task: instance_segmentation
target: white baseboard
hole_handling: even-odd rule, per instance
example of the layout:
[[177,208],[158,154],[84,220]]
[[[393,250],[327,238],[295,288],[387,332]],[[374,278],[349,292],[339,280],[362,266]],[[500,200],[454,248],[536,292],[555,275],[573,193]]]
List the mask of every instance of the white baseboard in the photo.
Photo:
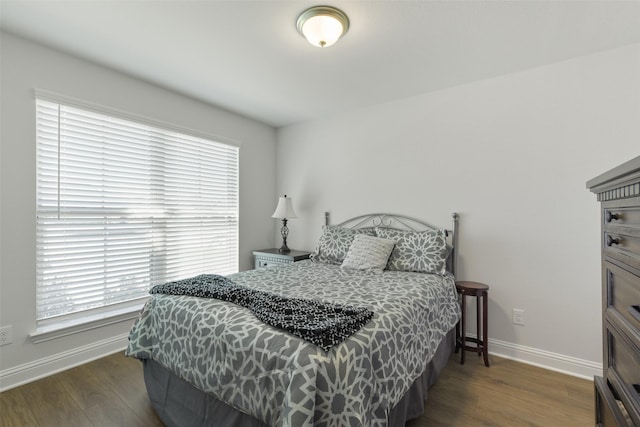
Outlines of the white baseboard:
[[[125,349],[128,342],[128,332],[114,337],[14,367],[0,371],[0,392],[46,377],[82,364],[98,359]],[[594,375],[602,375],[602,364],[546,351],[493,339],[489,339],[489,353],[493,355],[540,367],[576,377],[592,380]]]
[[129,334],[126,333],[50,356],[0,371],[0,392],[43,378],[74,367],[109,355],[120,351],[124,351],[128,343],[128,338]]
[[602,376],[602,364],[586,360],[538,349],[515,344],[497,340],[489,339],[489,354],[509,359],[569,375],[590,380],[596,375]]

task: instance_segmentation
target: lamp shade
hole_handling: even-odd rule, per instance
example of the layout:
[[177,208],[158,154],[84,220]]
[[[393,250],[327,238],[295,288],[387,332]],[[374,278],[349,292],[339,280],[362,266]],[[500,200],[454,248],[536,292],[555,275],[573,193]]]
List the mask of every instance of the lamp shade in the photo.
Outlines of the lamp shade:
[[280,197],[275,211],[272,216],[274,218],[278,218],[282,219],[289,218],[296,218],[297,216],[294,210],[291,197],[289,198],[285,195],[284,197]]

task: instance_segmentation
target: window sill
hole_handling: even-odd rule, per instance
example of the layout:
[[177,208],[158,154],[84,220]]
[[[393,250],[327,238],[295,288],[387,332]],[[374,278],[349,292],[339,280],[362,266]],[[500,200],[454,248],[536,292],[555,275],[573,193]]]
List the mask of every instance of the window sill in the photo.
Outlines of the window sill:
[[110,325],[122,322],[134,320],[138,317],[140,311],[144,305],[144,301],[142,303],[117,310],[102,313],[40,326],[33,332],[29,336],[33,343],[39,343],[91,330]]

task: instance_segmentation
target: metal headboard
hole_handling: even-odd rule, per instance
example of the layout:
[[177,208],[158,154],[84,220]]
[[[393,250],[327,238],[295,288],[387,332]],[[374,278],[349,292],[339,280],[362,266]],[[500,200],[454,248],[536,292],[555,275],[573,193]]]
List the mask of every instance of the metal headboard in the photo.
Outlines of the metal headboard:
[[[358,229],[373,227],[382,227],[410,231],[443,230],[447,238],[447,242],[452,248],[448,269],[455,277],[457,262],[458,226],[459,216],[455,211],[452,215],[453,229],[444,229],[432,225],[424,221],[402,215],[383,213],[376,213],[363,215],[352,218],[337,224],[339,226]],[[330,212],[324,212],[326,226],[330,224]]]

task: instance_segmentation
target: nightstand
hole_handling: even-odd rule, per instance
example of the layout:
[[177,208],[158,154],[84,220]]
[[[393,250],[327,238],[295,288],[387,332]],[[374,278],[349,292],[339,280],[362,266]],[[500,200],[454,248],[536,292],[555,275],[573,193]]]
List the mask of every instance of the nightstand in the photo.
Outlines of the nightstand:
[[310,253],[309,251],[304,251],[292,250],[287,253],[281,253],[278,248],[272,248],[270,249],[262,249],[253,251],[255,262],[255,268],[284,265],[303,260],[309,259]]

